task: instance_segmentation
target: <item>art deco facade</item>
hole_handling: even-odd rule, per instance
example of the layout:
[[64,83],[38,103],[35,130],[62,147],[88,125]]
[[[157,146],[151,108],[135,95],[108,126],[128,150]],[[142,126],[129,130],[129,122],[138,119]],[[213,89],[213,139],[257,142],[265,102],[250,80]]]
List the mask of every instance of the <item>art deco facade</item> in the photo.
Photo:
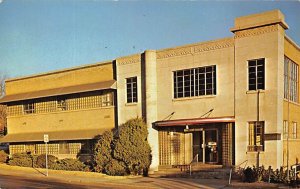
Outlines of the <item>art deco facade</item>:
[[29,150],[38,153],[44,153],[38,145],[42,145],[43,133],[48,133],[53,147],[52,153],[64,156],[70,154],[89,153],[92,143],[88,142],[107,129],[117,128],[117,125],[137,116],[145,118],[149,132],[149,141],[153,154],[152,168],[156,169],[160,165],[177,165],[188,164],[197,154],[200,162],[227,165],[237,165],[247,160],[249,165],[256,165],[259,151],[260,164],[278,167],[286,164],[288,156],[290,164],[295,163],[300,153],[296,146],[300,144],[300,129],[299,81],[300,48],[284,33],[288,26],[281,11],[275,10],[237,18],[232,29],[233,36],[231,37],[160,50],[147,50],[142,53],[118,58],[113,61],[32,76],[12,79],[6,81],[7,90],[4,98],[0,100],[2,104],[8,105],[8,135],[1,140],[10,143],[10,153]]

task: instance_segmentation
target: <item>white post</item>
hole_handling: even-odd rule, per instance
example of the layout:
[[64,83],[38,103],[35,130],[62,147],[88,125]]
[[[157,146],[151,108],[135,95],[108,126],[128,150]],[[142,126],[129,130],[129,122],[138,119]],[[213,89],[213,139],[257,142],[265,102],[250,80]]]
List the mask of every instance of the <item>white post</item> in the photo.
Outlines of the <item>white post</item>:
[[46,159],[45,157],[46,161],[46,175],[48,178],[48,157],[47,159],[48,151],[48,147],[47,143],[49,142],[49,138],[48,134],[44,134],[45,149],[46,155],[45,153]]
[[205,163],[205,154],[206,156],[205,151],[205,146],[206,148],[205,139],[205,130],[202,130],[202,140],[203,138],[202,146],[203,158],[202,162],[203,162],[204,165]]
[[48,152],[48,147],[47,142],[45,142],[46,154],[46,175],[48,178],[48,162],[47,158]]

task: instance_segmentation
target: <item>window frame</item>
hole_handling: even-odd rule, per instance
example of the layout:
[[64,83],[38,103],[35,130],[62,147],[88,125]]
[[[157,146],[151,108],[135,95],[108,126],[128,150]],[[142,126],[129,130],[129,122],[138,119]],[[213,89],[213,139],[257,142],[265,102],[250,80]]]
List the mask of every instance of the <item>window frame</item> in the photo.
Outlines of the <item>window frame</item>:
[[[138,81],[137,76],[133,77],[130,77],[125,79],[126,87],[126,103],[130,104],[137,103],[138,103]],[[135,83],[135,87],[134,85]]]
[[299,65],[289,58],[290,57],[285,56],[284,59],[284,98],[293,102],[299,103]]
[[283,122],[283,139],[287,139],[288,138],[289,126],[288,122],[289,121],[285,120]]
[[297,139],[297,122],[292,122],[293,126],[292,129],[293,127],[292,132],[292,137],[293,139]]
[[28,101],[24,103],[23,104],[23,113],[26,114],[34,114],[35,112],[35,105],[34,101]]
[[[248,91],[266,90],[266,62],[265,58],[260,58],[258,59],[252,59],[247,61],[247,66],[248,84]],[[258,81],[258,72],[262,72],[257,68],[262,67],[263,67],[263,75],[259,77],[260,78],[262,79],[262,83],[259,83]],[[253,84],[251,84],[251,80],[252,80],[255,79],[255,85]],[[263,61],[262,64],[263,65],[258,65],[259,61]],[[251,67],[255,69],[255,72],[252,71],[250,72]],[[251,78],[250,75],[253,75],[254,73],[255,77],[256,78]],[[255,65],[250,65],[251,63],[255,63]],[[250,87],[254,85],[254,88]],[[261,85],[261,87],[258,86]]]
[[[247,151],[251,152],[264,151],[265,149],[265,139],[264,134],[265,136],[265,122],[263,121],[252,121],[248,122],[248,147]],[[259,146],[258,143],[258,136],[260,136],[259,141]],[[259,134],[257,134],[258,132],[259,130]],[[259,125],[259,129],[258,127]]]
[[194,68],[178,70],[173,71],[172,76],[173,74],[173,99],[188,98],[203,96],[216,95],[217,93],[217,66],[215,65],[211,65],[207,66],[199,67]]

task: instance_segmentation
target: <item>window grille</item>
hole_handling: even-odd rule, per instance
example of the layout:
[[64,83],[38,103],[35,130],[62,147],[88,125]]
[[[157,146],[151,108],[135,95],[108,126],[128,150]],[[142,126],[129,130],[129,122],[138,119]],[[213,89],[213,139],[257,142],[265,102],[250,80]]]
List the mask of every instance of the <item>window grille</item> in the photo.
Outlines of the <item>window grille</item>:
[[215,65],[213,66],[209,66],[189,69],[174,71],[173,74],[174,98],[193,97],[193,96],[214,95],[216,94],[216,67]]
[[265,59],[263,58],[261,59],[253,60],[249,60],[248,63],[248,89],[251,90],[256,90],[260,89],[264,90],[265,88]]

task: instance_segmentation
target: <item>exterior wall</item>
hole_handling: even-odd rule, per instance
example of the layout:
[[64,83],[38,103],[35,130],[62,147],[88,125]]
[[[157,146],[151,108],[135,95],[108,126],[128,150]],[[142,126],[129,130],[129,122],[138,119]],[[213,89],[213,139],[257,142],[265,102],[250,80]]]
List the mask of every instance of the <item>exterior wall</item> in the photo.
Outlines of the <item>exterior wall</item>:
[[[126,57],[123,57],[119,59],[116,60],[117,85],[117,89],[118,109],[118,120],[119,124],[125,123],[127,121],[132,118],[141,117],[142,117],[142,90],[141,86],[142,86],[141,64],[141,56],[142,55],[139,54],[130,56]],[[127,103],[126,94],[126,78],[130,78],[128,77],[137,77],[138,97],[138,102],[136,103]]]
[[[257,91],[248,91],[248,60],[265,58],[265,90],[260,91],[259,117],[260,121],[265,121],[265,134],[269,134],[282,133],[283,103],[282,104],[283,94],[283,81],[284,43],[284,29],[281,24],[284,23],[283,17],[278,10],[269,12],[263,13],[251,17],[243,17],[236,19],[235,31],[235,106],[236,132],[235,136],[236,140],[236,164],[239,164],[248,159],[248,165],[256,165],[257,152],[247,152],[248,140],[248,121],[257,121]],[[282,166],[282,140],[265,141],[265,151],[260,153],[260,165],[270,165],[277,168]],[[238,30],[240,24],[249,21],[250,18],[252,26],[263,21],[269,24],[258,27],[249,27],[243,30]],[[278,23],[272,23],[275,17]],[[279,25],[278,20],[282,21]]]
[[79,85],[82,84],[93,83],[101,81],[107,81],[113,79],[113,66],[111,62],[103,63],[80,67],[64,70],[37,75],[26,77],[11,79],[6,81],[6,95],[10,95],[14,94],[25,93],[35,91],[44,90],[63,87]]
[[[288,120],[290,121],[289,128],[289,159],[289,165],[295,164],[300,158],[299,148],[300,142],[300,108],[299,99],[300,97],[298,95],[298,103],[292,102],[290,102],[288,106],[288,102],[285,98],[283,102],[284,105],[283,120]],[[287,57],[295,62],[300,68],[300,51],[299,47],[295,46],[295,44],[287,38],[285,38],[284,45],[284,53]],[[297,137],[296,139],[292,139],[292,125],[293,121],[297,123]],[[287,163],[287,142],[284,138],[284,148],[283,153],[284,165],[288,164]],[[300,89],[300,85],[298,82],[298,90]],[[299,70],[298,72],[298,79],[299,77]]]
[[[67,131],[81,130],[98,129],[114,129],[114,107],[108,107],[106,108],[98,108],[82,110],[67,111],[61,112],[57,112],[38,114],[33,114],[18,116],[12,116],[8,118],[8,134],[25,133],[23,134],[30,133],[38,132]],[[95,133],[96,136],[99,133]]]
[[[234,116],[234,83],[233,44],[233,38],[227,38],[219,40],[206,42],[177,48],[163,50],[158,52],[157,69],[157,95],[158,97],[157,102],[158,120],[162,120],[173,112],[175,112],[171,119],[193,118],[197,118],[206,113],[210,110],[214,109],[210,115],[212,117]],[[178,98],[174,99],[173,78],[173,71],[208,66],[216,65],[216,71],[217,95],[209,95],[186,98]]]

